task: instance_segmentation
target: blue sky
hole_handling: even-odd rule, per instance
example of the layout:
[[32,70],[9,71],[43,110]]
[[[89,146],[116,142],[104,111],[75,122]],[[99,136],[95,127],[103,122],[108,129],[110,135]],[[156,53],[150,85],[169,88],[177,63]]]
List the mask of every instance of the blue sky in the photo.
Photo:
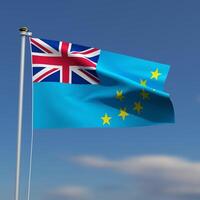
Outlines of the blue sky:
[[[26,25],[30,27],[34,37],[39,37],[60,40],[64,40],[96,47],[158,62],[170,64],[171,68],[165,89],[170,93],[174,104],[176,115],[176,123],[172,125],[123,129],[72,129],[35,131],[32,189],[31,199],[38,200],[66,200],[70,199],[79,200],[102,199],[106,200],[133,199],[143,200],[148,199],[196,200],[200,198],[200,193],[198,189],[200,185],[200,158],[199,154],[200,128],[199,124],[200,114],[200,86],[199,82],[200,66],[199,56],[200,46],[200,15],[199,10],[200,2],[196,0],[170,0],[166,1],[162,0],[147,1],[143,0],[133,0],[115,1],[111,0],[91,1],[38,1],[14,1],[8,0],[2,2],[0,10],[1,38],[1,57],[0,61],[1,71],[0,87],[1,95],[0,130],[1,134],[0,145],[0,199],[8,200],[13,198],[14,192],[16,142],[19,70],[20,38],[18,30],[20,26]],[[26,199],[28,162],[31,128],[31,68],[29,47],[27,42],[25,80],[24,113],[21,195],[22,200]]]

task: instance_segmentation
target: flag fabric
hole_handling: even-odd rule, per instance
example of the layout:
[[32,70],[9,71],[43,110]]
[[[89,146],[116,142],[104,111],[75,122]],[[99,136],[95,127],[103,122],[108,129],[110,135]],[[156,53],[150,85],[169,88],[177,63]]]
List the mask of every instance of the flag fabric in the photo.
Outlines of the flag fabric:
[[99,58],[100,50],[96,48],[84,47],[85,46],[76,45],[71,43],[61,42],[31,38],[32,52],[33,76],[33,82],[56,82],[76,84],[96,84],[100,81],[96,72],[96,66]]
[[164,92],[164,85],[170,67],[168,65],[136,58],[95,48],[74,44],[67,42],[50,40],[35,38],[30,39],[32,57],[33,79],[33,124],[34,128],[69,128],[122,127],[127,127],[142,126],[174,122],[174,113],[173,106],[168,93]]

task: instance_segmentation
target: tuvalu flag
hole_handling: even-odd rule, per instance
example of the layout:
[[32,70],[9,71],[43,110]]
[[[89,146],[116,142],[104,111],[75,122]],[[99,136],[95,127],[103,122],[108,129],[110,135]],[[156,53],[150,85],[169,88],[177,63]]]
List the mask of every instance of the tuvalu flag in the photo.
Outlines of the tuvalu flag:
[[128,127],[152,125],[162,123],[169,123],[174,122],[174,110],[168,94],[164,90],[164,85],[169,69],[168,65],[162,64],[107,51],[66,42],[34,38],[30,39],[32,55],[33,79],[33,98],[34,128],[39,128],[96,127]]

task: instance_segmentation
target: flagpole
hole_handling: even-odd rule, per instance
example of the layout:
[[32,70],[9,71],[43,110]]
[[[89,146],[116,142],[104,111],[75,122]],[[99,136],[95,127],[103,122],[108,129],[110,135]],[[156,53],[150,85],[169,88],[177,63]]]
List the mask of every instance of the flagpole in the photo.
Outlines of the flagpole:
[[25,55],[25,48],[26,36],[30,36],[29,31],[27,27],[22,27],[18,30],[20,31],[21,39],[21,48],[20,67],[20,72],[19,87],[19,91],[18,110],[18,123],[17,142],[17,146],[16,165],[16,175],[15,196],[15,200],[19,200],[19,195],[20,187],[19,181],[20,183],[20,169],[21,151],[21,147],[22,129],[22,125],[23,107],[23,99],[24,81],[24,73]]

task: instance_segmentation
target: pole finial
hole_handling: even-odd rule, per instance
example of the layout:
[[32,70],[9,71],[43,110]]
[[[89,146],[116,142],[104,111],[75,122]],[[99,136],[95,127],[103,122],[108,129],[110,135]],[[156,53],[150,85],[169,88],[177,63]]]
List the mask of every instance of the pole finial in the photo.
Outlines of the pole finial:
[[18,29],[20,30],[18,31],[23,32],[28,32],[29,31],[28,27],[22,27]]
[[32,32],[29,31],[28,27],[23,27],[19,28],[19,29],[21,36],[26,36],[31,37],[32,36]]

